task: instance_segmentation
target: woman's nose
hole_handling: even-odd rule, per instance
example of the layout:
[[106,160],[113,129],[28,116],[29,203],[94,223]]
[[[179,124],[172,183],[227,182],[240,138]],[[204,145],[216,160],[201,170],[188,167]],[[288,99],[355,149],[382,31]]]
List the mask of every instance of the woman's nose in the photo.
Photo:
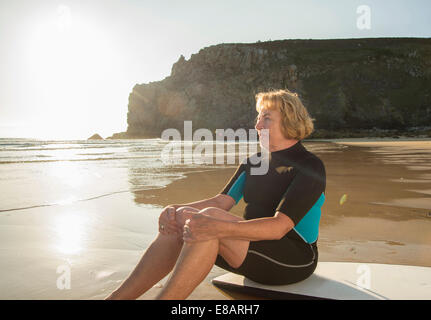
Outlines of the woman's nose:
[[263,127],[262,128],[262,124],[261,120],[257,120],[257,121],[255,125],[255,129],[257,130],[261,130]]

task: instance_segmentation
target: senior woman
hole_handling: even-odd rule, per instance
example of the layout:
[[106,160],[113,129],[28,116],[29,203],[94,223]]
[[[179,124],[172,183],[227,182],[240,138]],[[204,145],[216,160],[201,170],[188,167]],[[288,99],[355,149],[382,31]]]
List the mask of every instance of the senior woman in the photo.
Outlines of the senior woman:
[[[318,259],[317,242],[321,208],[325,199],[326,174],[323,162],[302,145],[301,141],[313,132],[312,120],[296,93],[285,90],[278,90],[256,94],[257,122],[255,126],[262,141],[262,134],[268,133],[267,145],[261,145],[269,151],[269,167],[265,174],[251,175],[251,168],[256,165],[248,158],[240,164],[235,173],[220,193],[211,198],[191,203],[170,205],[163,209],[159,219],[159,233],[130,275],[107,299],[136,299],[172,271],[171,275],[156,299],[186,299],[206,277],[214,265],[244,276],[259,283],[274,285],[288,284],[304,280],[314,272]],[[228,212],[243,196],[246,206],[242,219]]]

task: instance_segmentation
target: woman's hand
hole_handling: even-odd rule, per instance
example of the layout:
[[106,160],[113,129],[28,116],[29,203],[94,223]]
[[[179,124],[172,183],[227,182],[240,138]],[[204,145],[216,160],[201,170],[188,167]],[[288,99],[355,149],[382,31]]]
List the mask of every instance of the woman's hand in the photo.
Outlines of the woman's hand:
[[165,207],[159,217],[159,231],[160,233],[165,235],[170,234],[181,234],[182,230],[182,229],[178,227],[176,220],[176,207],[172,205]]
[[192,214],[190,218],[186,220],[183,230],[183,238],[184,242],[192,243],[195,242],[209,240],[213,239],[218,238],[219,234],[218,228],[221,220],[210,217],[201,211],[202,212]]

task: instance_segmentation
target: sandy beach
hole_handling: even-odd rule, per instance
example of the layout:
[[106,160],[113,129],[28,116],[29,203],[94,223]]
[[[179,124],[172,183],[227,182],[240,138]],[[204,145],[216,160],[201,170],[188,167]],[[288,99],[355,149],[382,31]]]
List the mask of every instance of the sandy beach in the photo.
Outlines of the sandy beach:
[[[429,251],[431,247],[431,199],[430,195],[431,177],[431,167],[429,163],[431,156],[431,141],[383,141],[340,141],[335,143],[346,146],[345,156],[338,160],[328,155],[323,156],[327,168],[328,186],[327,184],[328,199],[325,205],[321,225],[319,244],[321,261],[350,261],[425,266],[431,266]],[[347,199],[344,203],[340,202],[345,193]]]
[[[427,253],[431,248],[431,166],[427,161],[431,156],[431,141],[375,141],[373,142],[335,142],[345,147],[342,151],[334,152],[317,153],[325,163],[327,172],[327,199],[324,205],[319,240],[320,261],[344,261],[431,266],[431,259]],[[134,198],[136,202],[166,205],[174,203],[186,203],[210,197],[220,191],[236,169],[229,168],[213,171],[188,174],[186,179],[175,181],[164,189],[137,193]],[[232,209],[233,213],[241,215],[245,203],[241,200],[239,204]]]
[[[102,299],[122,282],[132,270],[156,234],[158,214],[165,205],[185,203],[211,197],[219,192],[231,177],[236,168],[231,166],[227,168],[202,167],[183,170],[184,178],[176,179],[165,187],[142,190],[126,190],[89,200],[4,212],[0,216],[0,266],[2,270],[0,299]],[[305,141],[304,145],[311,148],[325,163],[327,175],[326,201],[324,205],[318,244],[320,261],[343,261],[424,266],[431,267],[430,251],[431,247],[431,166],[428,161],[431,157],[431,141]],[[203,283],[193,292],[189,299],[228,299],[210,284],[211,279],[226,272],[215,266]],[[59,288],[59,281],[65,269],[70,271],[71,284],[69,289]],[[144,299],[153,299],[167,278],[139,298]],[[242,200],[231,212],[241,216],[244,204]]]
[[[431,166],[428,161],[431,157],[431,141],[349,141],[351,142],[333,142],[344,147],[342,151],[317,153],[325,163],[327,174],[327,199],[324,205],[318,244],[320,261],[337,261],[425,266],[431,267],[431,260],[429,254],[431,247]],[[174,203],[185,203],[212,196],[218,192],[236,170],[231,168],[213,171],[188,174],[186,179],[176,181],[163,190],[136,193],[135,198],[137,202],[167,205]],[[245,203],[241,200],[239,204],[232,209],[233,214],[241,215]]]

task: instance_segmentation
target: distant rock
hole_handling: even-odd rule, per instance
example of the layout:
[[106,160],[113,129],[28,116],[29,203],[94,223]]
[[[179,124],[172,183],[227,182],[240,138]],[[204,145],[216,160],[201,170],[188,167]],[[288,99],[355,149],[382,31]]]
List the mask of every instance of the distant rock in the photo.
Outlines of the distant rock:
[[100,135],[96,133],[96,134],[93,135],[89,138],[86,140],[104,140]]
[[125,132],[118,132],[120,133],[115,133],[111,136],[110,136],[105,139],[123,139],[127,138],[127,136]]

